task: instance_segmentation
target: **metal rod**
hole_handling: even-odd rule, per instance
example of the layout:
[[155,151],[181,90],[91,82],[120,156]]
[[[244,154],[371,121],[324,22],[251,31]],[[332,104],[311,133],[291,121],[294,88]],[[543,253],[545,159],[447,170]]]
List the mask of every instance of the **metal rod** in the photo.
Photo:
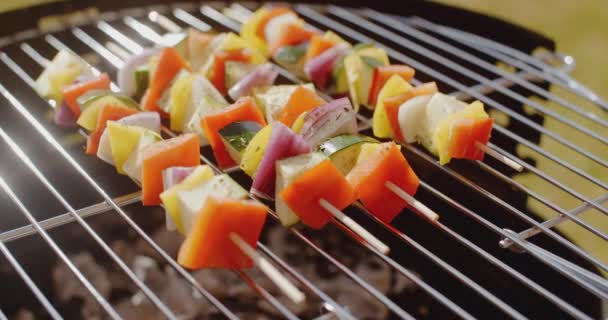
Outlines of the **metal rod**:
[[102,31],[111,37],[116,39],[118,43],[126,48],[133,53],[138,54],[143,51],[143,47],[128,37],[124,35],[119,31],[105,21],[99,21],[96,26]]
[[[524,161],[519,160],[519,163],[525,168],[529,171],[535,174],[542,179],[550,183],[560,189],[564,191],[574,197],[585,202],[585,204],[593,207],[604,213],[608,213],[604,207],[598,204],[594,201],[586,197],[575,190],[558,181],[554,178],[540,171],[540,170]],[[506,151],[496,145],[490,143],[494,149],[504,152]]]
[[[61,315],[57,311],[46,297],[40,290],[35,283],[8,249],[4,243],[0,241],[0,250],[15,270],[36,297],[41,304],[48,313],[51,318],[56,320],[63,319]],[[0,184],[5,184],[5,183],[0,181]],[[1,176],[0,180],[2,180]]]
[[[565,216],[578,225],[587,230],[604,241],[608,241],[608,235],[594,226],[567,211],[546,198],[504,175],[504,174],[482,162],[476,162],[477,165],[501,180],[522,191],[540,202],[559,214]],[[605,208],[602,208],[604,212],[608,212]]]
[[[229,319],[238,319],[238,317],[198,283],[196,281],[193,276],[184,269],[174,260],[139,227],[113,200],[99,185],[67,152],[57,141],[31,113],[15,98],[5,89],[1,92],[9,101],[14,108],[31,124],[47,142],[57,150],[66,160],[104,199],[144,240],[147,243],[174,269],[192,285],[204,297]],[[7,55],[3,55],[5,63],[9,59]]]
[[[535,227],[531,227],[515,235],[520,239],[525,240],[529,238],[542,232],[541,230]],[[556,226],[565,221],[569,220],[567,216],[561,215],[545,221],[542,224],[548,228],[552,228]],[[570,215],[578,215],[590,208],[589,204],[586,203],[581,205],[570,211]],[[594,200],[593,202],[600,205],[604,202],[608,201],[608,192]],[[500,241],[501,247],[506,248],[510,247],[514,243],[508,239],[504,239]]]
[[[16,240],[32,234],[37,233],[33,225],[29,224],[22,227],[1,233],[0,234],[0,242],[8,242]],[[61,226],[74,221],[73,216],[68,212],[40,221],[39,224],[43,229],[48,230]],[[111,209],[105,201],[102,202],[76,210],[76,213],[80,216],[84,218],[106,212]],[[137,192],[114,198],[114,201],[122,207],[138,202],[141,198],[141,192]]]
[[[76,267],[70,260],[67,255],[63,252],[45,230],[41,228],[35,218],[8,185],[0,175],[0,186],[9,197],[17,206],[19,209],[35,228],[40,235],[44,240],[66,265],[68,268],[83,285],[106,312],[110,318],[117,320],[122,319],[110,304],[102,295]],[[2,137],[4,137],[4,132],[0,127],[0,133],[2,133]]]
[[[580,107],[573,104],[528,81],[521,79],[513,74],[500,69],[498,67],[446,42],[414,28],[390,16],[371,9],[365,9],[360,11],[363,15],[392,28],[392,29],[397,30],[402,34],[410,36],[458,57],[464,60],[512,81],[533,92],[545,98],[556,102],[565,108],[570,110],[589,120],[603,126],[608,126],[608,122],[596,117],[589,117]],[[575,129],[601,141],[607,143],[606,138],[587,128],[523,96],[501,86],[494,86],[492,87],[516,100],[529,105],[533,108],[563,123],[571,126]],[[484,78],[477,73],[470,72],[480,78]],[[482,83],[490,82],[490,79],[485,79]]]
[[[170,319],[177,319],[176,315],[172,312],[168,306],[146,285],[143,282],[111,248],[76,212],[74,208],[48,180],[45,176],[25,153],[4,130],[0,127],[0,135],[10,148],[38,179],[45,187],[73,216],[76,220],[85,230],[122,270],[160,312],[166,317]],[[7,91],[5,87],[0,84],[0,91],[4,97],[10,100],[15,98],[11,96],[7,95]]]

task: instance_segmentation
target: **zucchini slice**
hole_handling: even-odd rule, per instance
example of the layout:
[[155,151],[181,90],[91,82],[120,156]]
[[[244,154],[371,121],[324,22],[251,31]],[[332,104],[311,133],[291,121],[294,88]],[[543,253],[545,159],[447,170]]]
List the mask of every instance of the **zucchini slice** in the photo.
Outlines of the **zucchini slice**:
[[346,134],[337,136],[326,141],[319,146],[319,151],[323,153],[324,155],[329,157],[332,162],[340,171],[344,175],[348,174],[357,162],[357,159],[361,150],[361,146],[366,143],[378,143],[378,140],[364,135],[354,135]]
[[230,156],[236,163],[240,163],[244,152],[248,144],[253,138],[263,127],[258,123],[253,121],[236,121],[226,126],[219,130],[219,134]]

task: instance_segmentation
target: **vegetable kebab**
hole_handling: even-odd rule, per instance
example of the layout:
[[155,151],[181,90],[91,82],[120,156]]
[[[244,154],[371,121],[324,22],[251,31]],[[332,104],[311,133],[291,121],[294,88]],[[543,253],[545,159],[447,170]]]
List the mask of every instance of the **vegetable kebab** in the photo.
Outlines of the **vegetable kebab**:
[[[487,146],[494,121],[485,113],[482,102],[476,101],[468,105],[444,94],[439,93],[436,84],[432,82],[413,87],[409,83],[416,71],[407,65],[391,65],[387,53],[382,49],[370,44],[351,45],[330,30],[322,34],[307,27],[294,11],[286,7],[264,7],[257,10],[241,28],[241,36],[264,54],[272,57],[275,62],[297,75],[312,82],[319,88],[334,96],[348,95],[356,111],[360,104],[374,112],[372,121],[374,135],[380,138],[392,138],[399,142],[406,143],[418,142],[439,158],[440,164],[446,164],[453,158],[482,160],[485,152],[520,172],[523,168],[518,164]],[[286,32],[285,30],[298,30],[298,32]]]

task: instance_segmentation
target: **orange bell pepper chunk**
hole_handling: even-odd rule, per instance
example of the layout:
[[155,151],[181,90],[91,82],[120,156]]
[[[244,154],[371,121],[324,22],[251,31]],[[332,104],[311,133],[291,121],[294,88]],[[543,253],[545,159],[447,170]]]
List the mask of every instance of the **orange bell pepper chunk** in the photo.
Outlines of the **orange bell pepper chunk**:
[[173,79],[179,72],[182,69],[190,70],[187,62],[178,52],[174,47],[167,47],[162,50],[159,56],[157,67],[154,69],[149,87],[146,93],[142,99],[142,108],[145,110],[159,112],[164,118],[169,115],[158,106],[158,101],[161,97],[163,93],[169,86]]
[[77,118],[81,112],[80,107],[77,102],[78,98],[85,93],[91,90],[100,89],[110,89],[110,79],[107,73],[103,73],[96,77],[85,82],[73,84],[66,87],[62,89],[63,100]]
[[323,36],[314,34],[311,38],[307,49],[306,56],[306,61],[309,61],[314,58],[318,56],[335,45],[334,42],[324,38]]
[[129,116],[138,112],[138,110],[127,108],[123,106],[113,105],[104,105],[100,110],[98,115],[96,129],[90,133],[87,139],[86,154],[94,155],[97,154],[98,149],[101,137],[106,127],[107,121],[115,121],[125,117]]
[[261,203],[250,200],[237,200],[222,198],[208,197],[202,209],[198,214],[191,230],[182,244],[178,254],[178,259],[179,264],[189,269],[212,268],[219,268],[242,269],[252,267],[253,262],[229,237],[230,233],[236,233],[252,247],[256,248],[267,214],[267,208]]
[[398,75],[404,79],[404,80],[409,81],[414,77],[415,71],[414,69],[408,66],[404,65],[388,65],[386,66],[379,66],[374,69],[374,73],[372,83],[372,87],[370,88],[369,101],[368,101],[370,105],[375,106],[377,102],[377,98],[380,91],[389,78],[394,75]]
[[163,140],[152,144],[143,150],[142,159],[142,201],[143,205],[158,205],[161,203],[159,195],[163,190],[162,171],[170,167],[179,166],[189,167],[199,165],[200,163],[200,149],[198,135],[190,133],[181,135],[167,140]]
[[342,210],[348,206],[356,200],[354,191],[338,169],[332,164],[330,160],[324,160],[313,168],[304,173],[279,193],[280,197],[298,216],[303,223],[315,229],[319,229],[332,219],[333,215],[321,206],[319,202],[323,199],[330,203],[339,210]]
[[449,141],[448,142],[448,151],[451,157],[455,158],[477,160],[483,160],[484,152],[476,146],[476,142],[486,145],[489,140],[494,122],[492,118],[478,119],[464,118],[466,119],[457,119],[451,124]]
[[295,14],[292,10],[286,7],[274,7],[276,8],[271,8],[260,20],[257,27],[256,32],[256,33],[260,38],[265,40],[265,28],[269,21],[274,18],[284,14],[290,13],[294,13]]
[[326,103],[322,98],[317,95],[314,91],[302,86],[298,86],[292,93],[278,119],[278,120],[290,128],[297,118],[303,113],[313,109]]
[[252,58],[252,53],[247,49],[244,48],[236,50],[224,51],[215,52],[212,72],[210,78],[210,82],[215,86],[218,91],[224,95],[226,95],[228,89],[225,84],[225,64],[227,61],[250,62]]
[[355,191],[357,197],[370,212],[384,222],[389,223],[407,206],[406,202],[395,194],[385,186],[386,181],[390,181],[411,195],[415,194],[419,185],[419,179],[397,146],[394,142],[382,143],[380,148],[374,152],[366,159],[357,164],[348,174],[346,178]]
[[403,137],[399,123],[398,116],[399,108],[403,103],[412,98],[417,96],[426,95],[431,95],[438,92],[437,86],[435,82],[428,82],[415,87],[402,94],[384,99],[384,106],[387,116],[395,137],[396,141],[402,141]]
[[273,43],[268,44],[269,48],[269,52],[272,54],[281,47],[286,46],[295,45],[309,40],[316,32],[307,29],[301,25],[297,24],[286,24],[283,28],[277,41]]
[[231,123],[238,121],[254,121],[260,124],[263,128],[266,124],[264,117],[253,98],[249,97],[242,97],[229,107],[210,113],[203,117],[200,123],[211,146],[218,165],[222,168],[227,168],[236,165],[234,161],[230,156],[219,134],[219,130]]

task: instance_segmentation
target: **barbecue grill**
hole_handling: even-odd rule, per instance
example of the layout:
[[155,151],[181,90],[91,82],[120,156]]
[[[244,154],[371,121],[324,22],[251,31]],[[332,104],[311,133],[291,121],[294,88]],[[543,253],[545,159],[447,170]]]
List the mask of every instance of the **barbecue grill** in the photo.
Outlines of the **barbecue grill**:
[[[115,75],[127,56],[166,41],[163,35],[188,28],[237,32],[257,4],[203,3],[179,3],[150,6],[147,1],[105,1],[94,8],[86,2],[50,4],[1,15],[10,33],[0,39],[0,102],[3,114],[0,118],[0,207],[3,214],[0,224],[0,318],[161,318],[416,319],[503,319],[601,319],[608,298],[607,263],[581,248],[554,228],[566,222],[578,225],[581,232],[598,240],[606,251],[607,231],[578,216],[591,208],[608,215],[604,202],[608,199],[607,162],[597,150],[587,150],[542,125],[550,117],[605,145],[608,104],[567,74],[575,66],[573,57],[555,52],[554,43],[546,37],[496,19],[426,1],[386,5],[382,11],[333,5],[298,4],[293,7],[312,27],[332,30],[354,42],[373,42],[386,49],[392,61],[409,65],[418,70],[413,83],[435,80],[443,91],[465,100],[481,99],[499,118],[489,147],[520,164],[527,171],[580,201],[575,209],[560,207],[534,186],[526,186],[512,179],[518,172],[488,157],[482,162],[456,162],[444,167],[418,145],[405,145],[403,151],[422,181],[417,198],[441,215],[439,222],[430,222],[409,210],[387,226],[356,205],[345,212],[392,248],[390,255],[385,255],[338,223],[320,231],[282,228],[276,219],[269,219],[259,246],[260,252],[307,294],[304,305],[293,305],[254,268],[246,272],[219,270],[188,272],[174,261],[180,235],[164,231],[164,213],[160,207],[141,207],[139,187],[110,167],[82,153],[83,136],[73,130],[58,128],[51,121],[52,106],[33,91],[33,80],[59,49],[73,51],[99,70]],[[602,190],[598,199],[577,189],[577,185],[537,168],[533,159],[520,155],[521,146]],[[599,165],[599,176],[539,145],[542,136]],[[550,87],[559,87],[596,105],[596,112],[585,111],[573,102],[550,93]],[[605,131],[596,132],[567,115],[566,111],[601,126]],[[361,132],[370,134],[370,113],[361,110],[359,122]],[[554,216],[543,220],[529,205],[532,198]],[[250,179],[236,169],[227,171],[248,189]],[[302,82],[282,69],[280,82]],[[210,150],[203,148],[203,161],[216,168]],[[546,107],[549,101],[560,104],[559,110]],[[58,12],[71,13],[49,18]]]

